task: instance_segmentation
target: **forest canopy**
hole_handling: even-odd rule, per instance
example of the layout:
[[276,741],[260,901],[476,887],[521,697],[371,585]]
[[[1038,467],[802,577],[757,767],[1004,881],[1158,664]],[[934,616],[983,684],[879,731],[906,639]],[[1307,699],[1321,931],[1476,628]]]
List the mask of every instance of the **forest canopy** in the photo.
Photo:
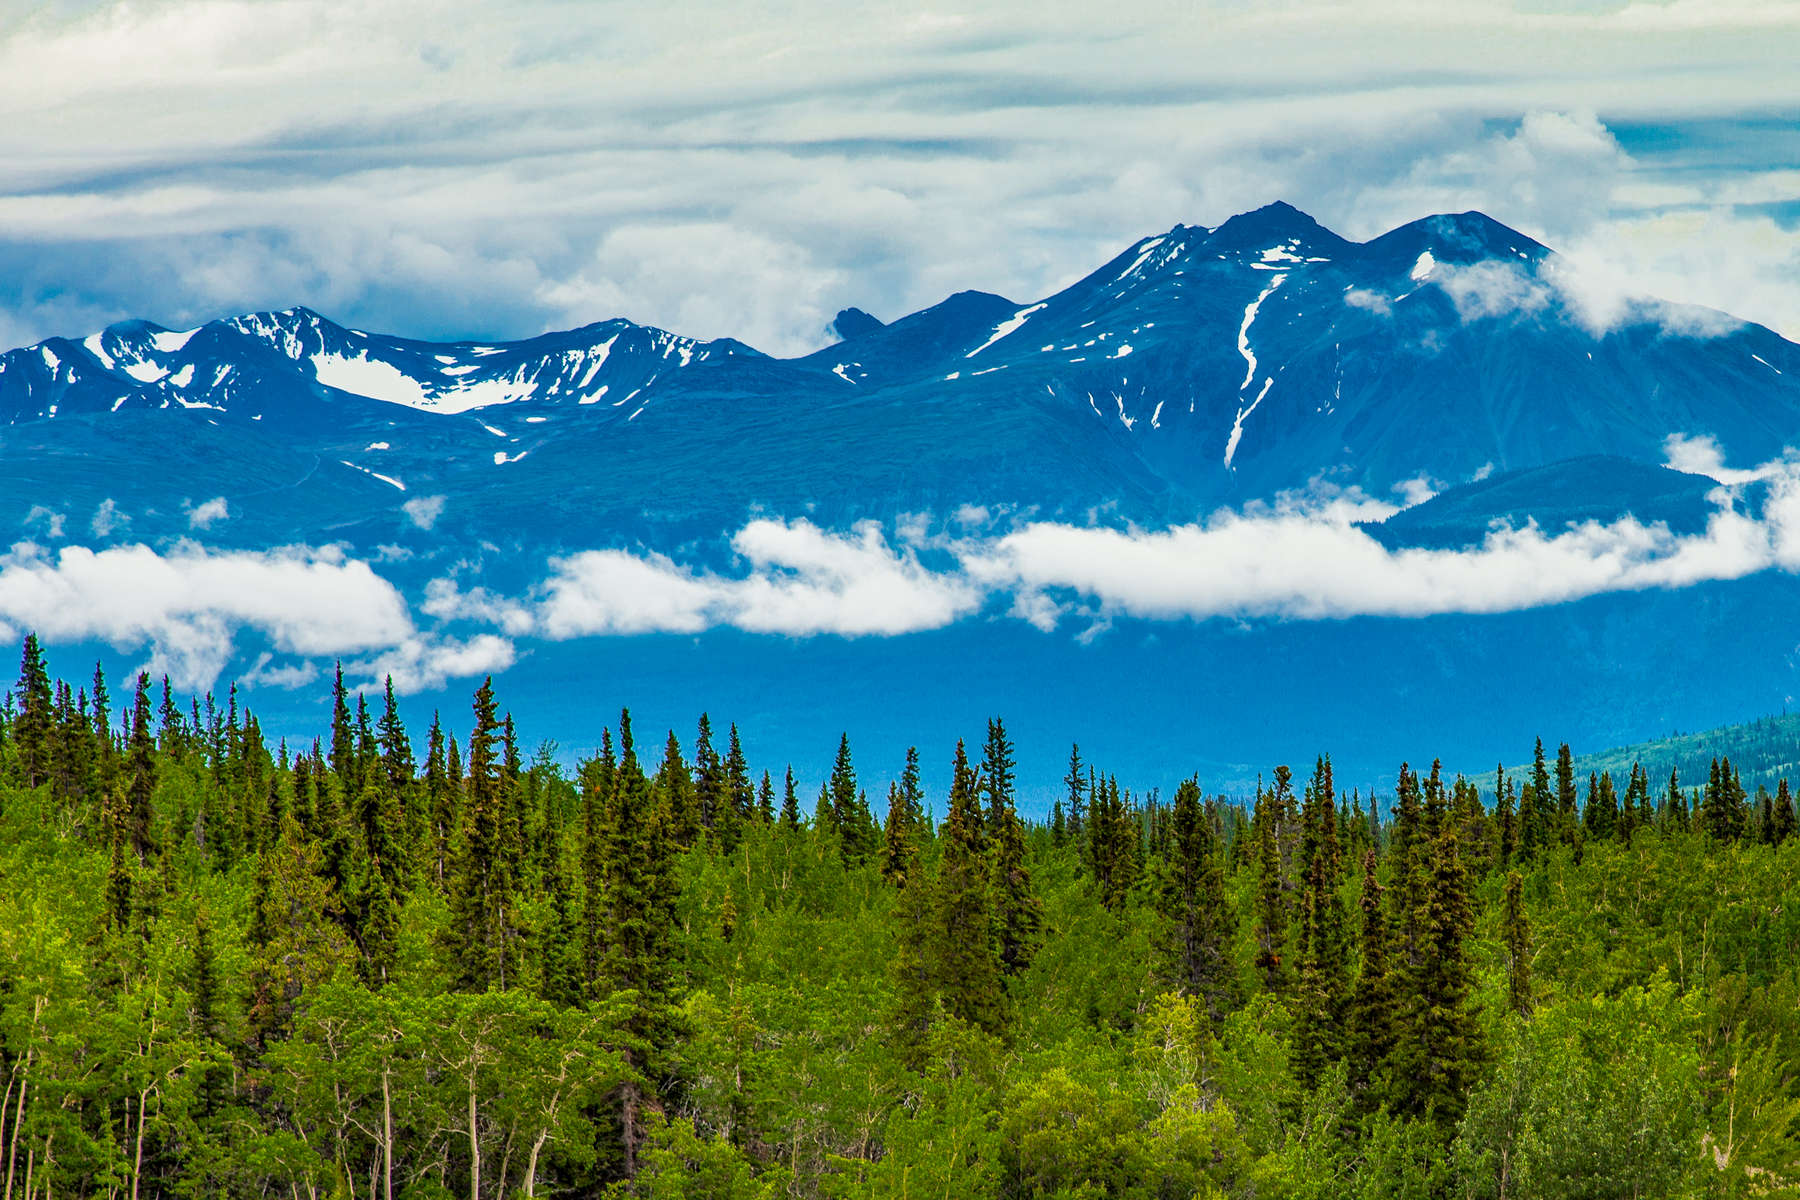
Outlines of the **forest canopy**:
[[[1749,793],[1726,758],[1692,780],[1629,768],[1581,775],[1567,746],[1536,745],[1529,768],[1450,776],[1439,763],[1401,766],[1391,795],[1338,790],[1329,757],[1272,769],[1250,797],[1225,797],[1189,777],[1136,791],[1071,746],[1061,798],[1042,822],[1017,813],[1015,750],[1000,717],[962,743],[910,750],[898,779],[866,780],[844,735],[828,781],[805,797],[785,764],[748,762],[737,726],[701,715],[690,735],[595,715],[598,752],[570,768],[516,727],[488,679],[465,712],[439,713],[416,741],[393,696],[350,695],[339,672],[316,740],[272,745],[237,695],[178,698],[164,679],[55,681],[33,636],[0,719],[0,1173],[10,1197],[712,1197],[1705,1197],[1790,1195],[1800,1182],[1800,845],[1787,781]],[[952,763],[947,795],[925,794],[920,753]]]

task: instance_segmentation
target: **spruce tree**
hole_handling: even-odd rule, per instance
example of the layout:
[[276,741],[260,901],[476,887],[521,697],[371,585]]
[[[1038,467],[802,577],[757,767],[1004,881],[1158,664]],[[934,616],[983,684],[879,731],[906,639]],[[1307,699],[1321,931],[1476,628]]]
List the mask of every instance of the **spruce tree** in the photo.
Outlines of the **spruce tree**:
[[1063,781],[1067,789],[1066,810],[1069,834],[1078,847],[1077,861],[1081,862],[1083,857],[1079,852],[1087,828],[1089,791],[1088,780],[1084,775],[1078,744],[1072,744],[1068,769]]
[[1473,930],[1473,918],[1454,827],[1446,825],[1426,849],[1429,886],[1421,927],[1423,938],[1419,958],[1407,975],[1409,987],[1406,1033],[1397,1048],[1396,1090],[1394,1108],[1399,1115],[1433,1119],[1441,1130],[1453,1130],[1459,1121],[1484,1055],[1480,1029],[1468,1004],[1473,980],[1465,942]]
[[[737,726],[733,723],[728,728],[728,747],[724,762],[725,803],[718,829],[721,845],[728,851],[736,845],[743,828],[753,817],[756,799],[749,768],[742,746]],[[862,812],[866,818],[867,813],[866,804]]]
[[908,873],[917,852],[917,844],[910,817],[899,784],[890,784],[881,863],[881,874],[889,883],[902,888],[906,886]]
[[848,866],[864,862],[873,850],[871,825],[866,807],[860,801],[847,733],[842,736],[831,775],[826,785],[825,803],[839,840],[839,849],[843,863]]
[[1400,970],[1392,952],[1391,933],[1382,887],[1378,882],[1376,853],[1371,847],[1364,855],[1361,900],[1361,967],[1348,1004],[1346,1053],[1347,1079],[1361,1111],[1372,1111],[1386,1102],[1390,1091],[1391,1062],[1401,1031]]
[[156,767],[153,736],[151,732],[151,712],[148,694],[149,680],[147,673],[139,673],[134,696],[126,765],[127,803],[126,820],[131,842],[140,864],[156,849],[153,828],[153,796],[156,778]]
[[1517,857],[1519,844],[1519,832],[1515,801],[1514,781],[1506,776],[1504,769],[1497,771],[1496,802],[1496,822],[1498,837],[1498,862],[1502,867],[1509,866]]
[[1679,785],[1678,770],[1672,766],[1665,801],[1664,819],[1669,828],[1685,831],[1689,828],[1689,813],[1686,798]]
[[1015,762],[1014,751],[1000,718],[990,718],[987,723],[981,772],[982,787],[986,798],[986,819],[984,832],[987,837],[998,838],[1014,809]]
[[990,807],[988,815],[990,838],[991,882],[997,948],[1002,972],[1009,977],[1017,977],[1027,969],[1042,941],[1042,907],[1034,891],[1026,859],[1023,823],[1016,814],[1006,791],[990,792],[990,802],[999,797],[999,810]]
[[792,767],[790,763],[786,768],[784,782],[784,792],[779,821],[780,827],[785,831],[792,832],[798,829],[800,820],[798,808],[797,789]]
[[1239,1002],[1237,978],[1230,951],[1236,935],[1235,917],[1226,898],[1220,853],[1202,807],[1197,780],[1188,779],[1177,788],[1164,855],[1160,865],[1155,900],[1158,922],[1155,941],[1160,976],[1182,994],[1200,999],[1217,1025]]
[[[667,809],[657,806],[636,755],[628,710],[620,716],[620,759],[607,809],[601,876],[599,997],[626,988],[638,992],[626,1029],[639,1043],[627,1052],[629,1064],[646,1080],[666,1078],[670,1067],[669,1054],[681,1031],[677,1005],[675,914],[677,887]],[[627,1174],[634,1169],[637,1149],[643,1138],[642,1109],[648,1098],[636,1081],[624,1084],[619,1095]]]
[[1264,989],[1279,996],[1285,992],[1289,979],[1287,959],[1287,916],[1279,844],[1278,805],[1272,792],[1259,805],[1258,818],[1254,821],[1257,844],[1256,918],[1255,939],[1257,950],[1255,962]]
[[981,815],[978,777],[968,761],[964,744],[959,740],[954,758],[949,808],[940,838],[942,848],[937,880],[937,938],[936,987],[946,1013],[992,1034],[1001,1033],[1005,1022],[1004,997],[999,960],[995,950],[988,866],[981,843]]
[[333,687],[330,750],[330,767],[338,779],[341,792],[352,795],[352,783],[358,760],[355,732],[347,700],[341,662],[335,666]]
[[511,833],[503,763],[497,754],[501,726],[497,718],[491,676],[477,690],[474,701],[475,724],[468,741],[468,783],[455,875],[449,897],[451,917],[446,936],[457,981],[464,990],[481,991],[493,987],[504,989],[518,974],[520,932],[516,908],[515,854],[509,843]]
[[1508,958],[1508,1001],[1510,1008],[1521,1016],[1529,1016],[1533,1006],[1530,965],[1532,953],[1529,927],[1524,906],[1522,877],[1516,870],[1508,873],[1505,887],[1502,923],[1502,938]]
[[762,773],[757,793],[756,817],[759,824],[766,829],[773,824],[776,818],[776,811],[774,803],[774,791],[771,773],[766,768]]
[[610,729],[603,729],[600,753],[583,765],[580,775],[582,791],[582,818],[581,873],[583,900],[581,935],[583,977],[590,992],[598,987],[601,963],[605,896],[607,811],[615,785],[617,769]]
[[1345,1048],[1344,1020],[1349,984],[1349,969],[1343,908],[1337,889],[1341,866],[1330,759],[1320,758],[1307,791],[1307,810],[1303,815],[1307,846],[1303,858],[1306,874],[1302,905],[1302,926],[1293,1061],[1297,1078],[1308,1090],[1317,1085],[1326,1067],[1343,1056]]
[[[663,757],[654,782],[656,793],[669,813],[669,832],[676,845],[685,848],[695,845],[703,825],[701,818],[702,808],[698,798],[696,783],[686,764],[676,735],[671,729],[667,735]],[[722,775],[716,770],[717,760],[714,755],[714,786],[722,784]]]
[[439,714],[434,712],[427,742],[427,754],[424,777],[424,794],[422,806],[428,814],[428,862],[430,874],[435,885],[442,889],[450,864],[450,855],[458,820],[457,794],[460,790],[459,781],[452,777],[446,756],[446,747]]
[[1792,797],[1787,779],[1783,777],[1779,781],[1772,811],[1770,841],[1778,847],[1794,834],[1796,827],[1796,816]]
[[40,645],[35,633],[27,633],[22,646],[20,676],[13,696],[17,707],[11,722],[11,739],[16,749],[21,777],[26,788],[35,788],[49,779],[54,696]]
[[672,832],[681,845],[692,845],[700,827],[716,830],[728,819],[729,799],[724,764],[714,747],[710,715],[703,713],[699,720],[695,746],[693,795],[692,804],[677,807],[672,814]]
[[1577,836],[1577,790],[1570,747],[1566,742],[1559,746],[1555,771],[1557,800],[1556,823],[1559,839],[1566,844],[1573,844]]

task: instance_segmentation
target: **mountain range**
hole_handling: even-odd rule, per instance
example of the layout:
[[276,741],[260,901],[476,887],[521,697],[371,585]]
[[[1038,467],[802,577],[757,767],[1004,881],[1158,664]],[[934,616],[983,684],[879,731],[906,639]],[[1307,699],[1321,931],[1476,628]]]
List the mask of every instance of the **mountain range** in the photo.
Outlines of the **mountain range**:
[[[1360,244],[1339,237],[1289,205],[1273,204],[1211,228],[1181,225],[1138,242],[1073,286],[1036,301],[967,291],[889,323],[848,308],[832,323],[833,344],[800,358],[773,358],[733,339],[697,340],[617,319],[519,342],[430,343],[343,327],[306,308],[238,316],[179,332],[137,320],[0,354],[0,513],[46,554],[68,547],[336,548],[460,631],[495,629],[517,644],[517,704],[562,713],[571,748],[583,737],[570,680],[604,678],[607,704],[643,697],[674,724],[704,706],[737,704],[782,730],[771,746],[808,764],[850,727],[885,764],[908,705],[951,730],[979,735],[978,712],[1005,711],[1046,788],[1070,740],[1092,741],[1126,772],[1207,770],[1234,784],[1275,760],[1334,749],[1374,780],[1410,751],[1468,755],[1471,770],[1518,756],[1534,725],[1564,721],[1559,738],[1626,739],[1778,709],[1794,690],[1793,580],[1784,570],[1678,572],[1511,604],[1326,606],[1134,600],[1067,574],[968,597],[971,537],[1018,569],[1020,528],[1134,532],[1217,526],[1218,514],[1314,513],[1334,498],[1359,506],[1353,528],[1391,555],[1477,551],[1503,530],[1555,536],[1632,520],[1669,538],[1704,539],[1722,512],[1759,529],[1783,493],[1769,465],[1800,439],[1800,345],[1722,313],[1602,292],[1547,247],[1477,212],[1427,217]],[[844,538],[870,521],[905,580],[949,578],[947,619],[864,629],[737,617],[599,624],[575,635],[528,611],[560,595],[546,565],[600,552],[658,566],[652,585],[749,575],[855,604],[850,567],[758,553],[739,533],[758,520]],[[321,660],[295,639],[248,626],[230,630],[239,669],[267,650],[300,682]],[[157,640],[154,627],[64,637],[136,665]],[[265,685],[257,702],[274,711],[317,699]],[[0,618],[28,622],[6,580],[0,569]],[[1650,662],[1698,676],[1658,681]]]

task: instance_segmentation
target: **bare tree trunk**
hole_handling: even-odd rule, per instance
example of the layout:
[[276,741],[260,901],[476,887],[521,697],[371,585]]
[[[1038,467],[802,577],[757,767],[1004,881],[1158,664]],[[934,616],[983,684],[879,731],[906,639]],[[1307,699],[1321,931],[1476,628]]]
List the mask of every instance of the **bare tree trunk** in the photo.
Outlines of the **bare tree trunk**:
[[621,1126],[625,1174],[628,1179],[635,1178],[637,1151],[640,1138],[638,1110],[640,1098],[635,1084],[628,1081],[624,1086],[622,1094]]
[[393,1165],[392,1161],[393,1129],[391,1094],[391,1081],[389,1071],[384,1069],[382,1078],[383,1094],[383,1161],[384,1181],[383,1200],[393,1200]]
[[132,1200],[139,1200],[139,1194],[145,1123],[146,1091],[138,1093],[138,1115],[130,1196]]
[[[15,1174],[17,1149],[22,1126],[23,1109],[28,1088],[28,1078],[21,1078],[12,1126],[8,1139],[8,1148],[6,1174],[4,1190],[5,1200],[11,1200]],[[30,1054],[28,1050],[24,1062],[25,1071],[29,1072]]]
[[468,1115],[469,1138],[471,1157],[471,1200],[480,1200],[480,1151],[477,1118],[477,1106],[474,1075],[469,1077]]
[[535,1197],[535,1176],[541,1150],[549,1136],[548,1127],[539,1133],[533,1144],[529,1155],[527,1168],[524,1183],[524,1191],[527,1198]]

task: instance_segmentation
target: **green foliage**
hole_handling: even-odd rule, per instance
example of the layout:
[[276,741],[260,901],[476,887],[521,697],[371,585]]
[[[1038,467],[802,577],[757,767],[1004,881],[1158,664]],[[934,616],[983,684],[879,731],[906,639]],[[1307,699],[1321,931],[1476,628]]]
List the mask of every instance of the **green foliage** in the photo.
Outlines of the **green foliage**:
[[104,679],[71,690],[28,647],[0,759],[0,1164],[20,1196],[184,1197],[1085,1197],[1753,1197],[1800,1191],[1800,847],[1785,786],[1750,801],[1723,754],[1693,796],[1652,786],[1647,770],[1592,775],[1580,805],[1564,809],[1580,760],[1497,780],[1494,814],[1467,780],[1402,768],[1394,797],[1337,796],[1323,756],[1299,800],[1283,767],[1252,810],[1183,780],[1168,804],[1070,756],[1060,827],[1021,820],[1013,794],[1014,748],[995,719],[976,767],[959,747],[936,828],[912,753],[875,828],[843,738],[815,825],[800,820],[794,772],[753,774],[733,725],[719,750],[706,723],[690,763],[671,739],[652,779],[624,716],[567,778],[548,745],[521,762],[519,736],[484,685],[464,752],[434,719],[420,762],[389,692],[373,705],[333,683],[327,737],[272,749],[235,693],[182,706],[165,690],[155,730],[143,676],[113,731]]

